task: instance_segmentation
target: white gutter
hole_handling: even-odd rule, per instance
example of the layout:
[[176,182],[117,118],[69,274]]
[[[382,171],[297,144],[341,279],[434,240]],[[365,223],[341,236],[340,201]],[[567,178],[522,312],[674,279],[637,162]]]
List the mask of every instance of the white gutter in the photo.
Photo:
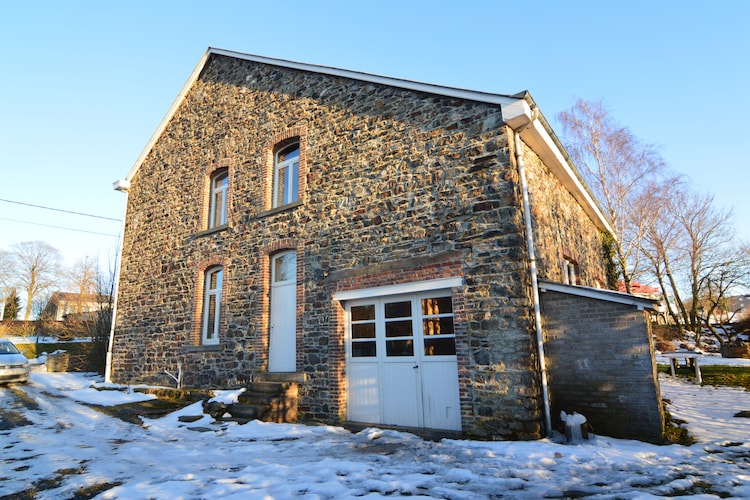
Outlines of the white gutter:
[[120,247],[117,255],[116,262],[113,293],[113,305],[111,323],[107,347],[104,379],[106,383],[112,383],[112,352],[113,346],[117,311],[120,271],[125,232],[125,223],[127,215],[128,201],[128,191],[131,183],[127,180],[118,180],[113,184],[113,188],[118,191],[125,193],[125,207],[123,215],[123,220],[120,235]]
[[520,99],[510,105],[502,107],[502,111],[504,120],[542,160],[549,169],[561,182],[564,187],[570,192],[597,227],[616,236],[615,231],[586,186],[582,182],[546,128],[537,117],[538,110],[535,106],[533,112],[526,100]]
[[521,131],[532,124],[535,120],[538,112],[535,108],[531,122],[522,125],[518,130],[514,130],[515,151],[519,177],[521,185],[527,245],[529,257],[536,338],[543,400],[545,432],[548,437],[552,434],[551,413],[548,384],[540,306],[539,285],[532,229],[531,209],[528,191],[528,185],[525,170],[521,137]]

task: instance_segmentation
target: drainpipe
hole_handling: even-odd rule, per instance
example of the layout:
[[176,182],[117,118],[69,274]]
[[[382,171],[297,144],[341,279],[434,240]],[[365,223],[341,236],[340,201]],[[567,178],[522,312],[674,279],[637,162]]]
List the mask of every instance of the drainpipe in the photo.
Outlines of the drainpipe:
[[550,436],[552,432],[550,403],[545,356],[539,293],[538,278],[533,238],[530,206],[521,139],[520,134],[523,129],[534,123],[538,115],[538,108],[533,108],[531,121],[514,130],[515,151],[519,177],[521,185],[528,254],[529,254],[530,267],[537,346],[542,387],[544,412],[544,420],[546,435]]
[[124,243],[124,235],[127,212],[128,200],[128,191],[130,187],[130,182],[125,179],[117,180],[112,186],[116,191],[125,192],[125,205],[120,236],[120,241],[118,253],[116,257],[116,262],[113,292],[113,303],[112,316],[106,355],[105,373],[104,377],[106,383],[111,383],[112,369],[112,353],[116,320],[121,262]]

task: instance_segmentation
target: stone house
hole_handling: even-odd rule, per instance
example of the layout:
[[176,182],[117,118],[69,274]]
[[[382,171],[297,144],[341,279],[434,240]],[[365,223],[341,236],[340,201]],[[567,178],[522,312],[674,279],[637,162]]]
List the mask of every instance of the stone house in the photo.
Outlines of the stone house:
[[[209,48],[126,178],[114,184],[128,196],[108,378],[121,383],[168,383],[164,372],[180,373],[185,386],[236,387],[266,378],[297,383],[299,419],[447,430],[485,438],[537,438],[549,432],[555,412],[546,365],[556,361],[544,355],[545,336],[538,280],[594,289],[605,286],[607,261],[601,236],[612,230],[529,93],[503,95],[441,86]],[[641,313],[637,337],[646,346],[638,361],[653,367],[649,335]],[[648,381],[652,414],[661,415],[658,387],[654,376]]]

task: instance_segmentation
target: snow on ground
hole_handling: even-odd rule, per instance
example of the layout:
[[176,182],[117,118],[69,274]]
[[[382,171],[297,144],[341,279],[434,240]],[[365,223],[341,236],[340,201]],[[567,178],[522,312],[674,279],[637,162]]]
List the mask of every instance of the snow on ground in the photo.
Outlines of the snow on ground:
[[[96,391],[92,386],[103,387],[100,379],[87,374],[34,372],[30,384],[0,387],[0,405],[21,412],[29,424],[6,428],[1,421],[0,498],[10,498],[36,486],[36,499],[67,499],[82,491],[97,491],[99,499],[192,499],[215,498],[260,499],[330,499],[415,497],[457,499],[513,498],[522,499],[556,498],[639,499],[679,496],[702,499],[723,497],[750,498],[750,420],[732,417],[737,411],[750,410],[750,393],[736,389],[703,387],[660,374],[663,397],[671,399],[670,413],[688,422],[687,427],[701,442],[691,446],[661,446],[600,436],[575,444],[564,444],[559,437],[529,442],[490,442],[459,440],[426,441],[407,433],[371,428],[355,433],[334,426],[263,423],[256,421],[242,425],[232,422],[215,423],[202,413],[199,403],[139,426],[109,417],[82,403],[117,404],[145,397],[132,391]],[[191,424],[179,421],[182,414],[201,417]]]

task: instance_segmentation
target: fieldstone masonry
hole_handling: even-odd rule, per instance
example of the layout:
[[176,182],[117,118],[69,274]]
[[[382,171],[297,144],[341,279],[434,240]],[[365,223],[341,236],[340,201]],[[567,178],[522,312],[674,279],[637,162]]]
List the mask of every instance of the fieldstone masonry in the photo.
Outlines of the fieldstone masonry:
[[[451,97],[213,54],[139,167],[129,190],[119,289],[112,371],[115,382],[167,383],[164,373],[182,368],[185,386],[231,387],[241,385],[267,370],[269,259],[279,249],[297,250],[297,372],[305,376],[299,388],[299,418],[335,422],[346,420],[345,323],[342,306],[332,298],[336,291],[442,277],[463,277],[463,286],[454,289],[463,429],[467,434],[489,438],[537,438],[544,432],[521,197],[512,141],[499,105]],[[582,284],[593,285],[605,272],[599,231],[573,198],[530,149],[526,152],[540,276],[559,281],[564,254],[572,254],[580,266]],[[299,202],[277,209],[271,207],[272,150],[277,141],[297,136],[301,145]],[[207,265],[219,261],[224,267],[220,344],[200,346],[201,276]],[[207,175],[217,168],[228,168],[230,199],[227,225],[206,230]]]

